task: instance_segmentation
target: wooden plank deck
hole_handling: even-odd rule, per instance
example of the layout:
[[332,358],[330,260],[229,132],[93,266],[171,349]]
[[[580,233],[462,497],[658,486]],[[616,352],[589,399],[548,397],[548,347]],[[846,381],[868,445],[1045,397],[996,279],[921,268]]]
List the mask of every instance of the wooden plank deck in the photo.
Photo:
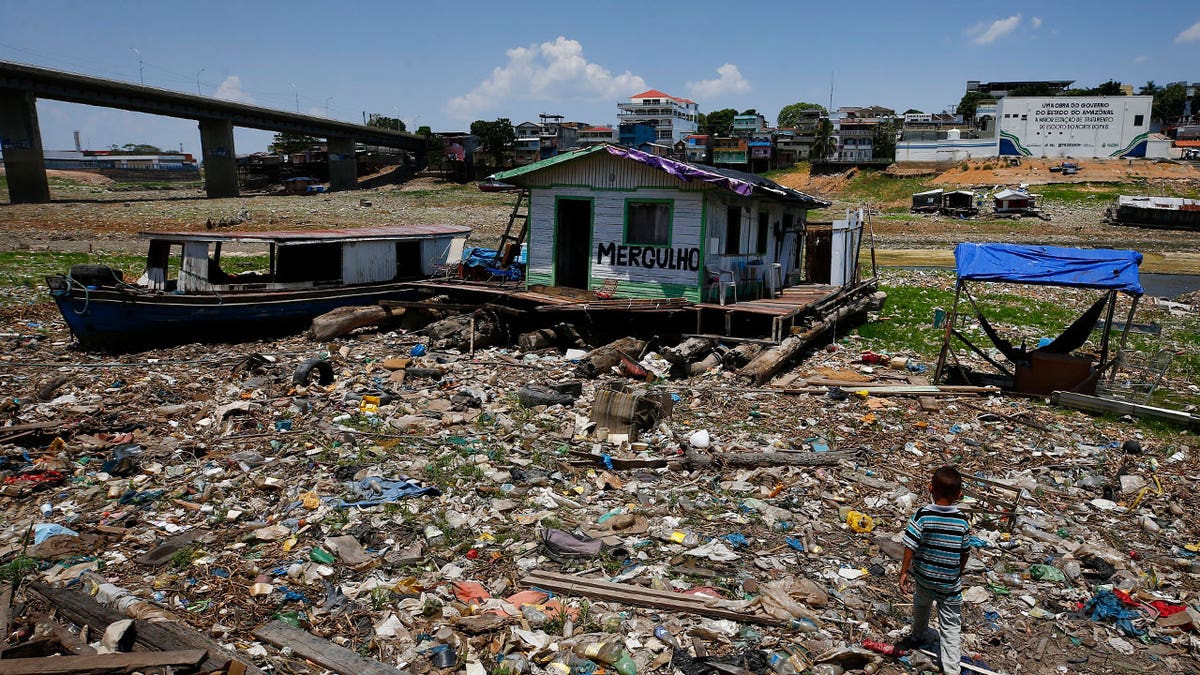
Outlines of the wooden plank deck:
[[781,316],[787,315],[836,293],[841,287],[826,285],[802,285],[784,288],[780,297],[746,300],[724,305],[706,302],[694,305],[703,309]]

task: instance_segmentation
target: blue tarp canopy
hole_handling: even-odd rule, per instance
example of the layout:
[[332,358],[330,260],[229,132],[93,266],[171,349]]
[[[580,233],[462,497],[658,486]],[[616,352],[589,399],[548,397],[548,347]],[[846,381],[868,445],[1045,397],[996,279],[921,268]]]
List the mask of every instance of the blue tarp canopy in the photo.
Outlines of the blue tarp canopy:
[[1082,249],[1046,246],[1028,246],[994,243],[959,243],[954,250],[958,277],[962,280],[1019,283],[1122,291],[1134,295],[1142,295],[1144,291],[1139,279],[1139,266],[1143,258],[1142,254],[1133,250]]

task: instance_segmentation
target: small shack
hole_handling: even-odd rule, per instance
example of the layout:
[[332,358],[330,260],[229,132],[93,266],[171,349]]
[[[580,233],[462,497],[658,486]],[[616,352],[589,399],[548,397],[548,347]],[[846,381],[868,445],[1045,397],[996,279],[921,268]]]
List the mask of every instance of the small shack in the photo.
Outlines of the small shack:
[[[617,298],[684,298],[693,302],[768,297],[803,279],[807,210],[828,207],[829,203],[753,174],[684,162],[610,144],[601,144],[493,175],[489,179],[529,189],[527,286],[552,286],[603,292]],[[862,226],[838,230],[838,236],[854,238],[854,246],[834,244],[833,250],[854,253],[848,264],[837,254],[837,274],[828,282],[838,286],[857,279],[857,248]]]
[[942,197],[944,190],[939,188],[918,193],[912,194],[912,202],[911,211],[918,213],[936,213],[942,208]]
[[320,185],[320,181],[313,177],[301,176],[285,179],[283,182],[285,194],[292,195],[309,194],[311,187]]
[[942,214],[959,217],[964,217],[976,215],[979,212],[975,202],[975,197],[974,193],[968,190],[957,190],[945,193],[942,197]]
[[1036,209],[1035,197],[1028,192],[1011,189],[1005,189],[993,195],[995,213],[1005,213],[1022,214],[1030,212]]
[[[935,372],[934,385],[952,381],[1001,386],[1022,393],[1044,395],[1057,391],[1094,394],[1101,376],[1118,362],[1117,355],[1123,350],[1143,288],[1138,277],[1142,254],[1132,250],[1080,249],[1046,246],[1026,246],[996,243],[960,243],[955,249],[957,280],[954,304],[944,327],[944,337]],[[1034,349],[1016,346],[993,326],[971,292],[971,283],[998,282],[1103,290],[1103,294],[1059,335]],[[960,301],[965,298],[983,333],[1003,358],[995,357],[959,330]],[[1118,292],[1132,298],[1116,351],[1110,345]],[[976,371],[959,362],[955,348],[959,343],[992,366],[998,373]],[[1080,351],[1104,316],[1104,321],[1098,349]]]

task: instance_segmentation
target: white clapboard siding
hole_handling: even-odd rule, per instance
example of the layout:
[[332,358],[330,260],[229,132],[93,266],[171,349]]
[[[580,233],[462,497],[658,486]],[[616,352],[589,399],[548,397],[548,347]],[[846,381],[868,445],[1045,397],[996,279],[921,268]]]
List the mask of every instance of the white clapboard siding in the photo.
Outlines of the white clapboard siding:
[[394,240],[378,241],[348,242],[343,244],[342,263],[342,282],[348,284],[369,283],[393,280],[396,275],[396,244]]
[[213,289],[208,277],[208,256],[209,244],[205,242],[190,242],[184,242],[181,265],[177,287],[181,293],[191,293],[209,291]]
[[603,263],[597,263],[597,255],[600,247],[624,245],[625,201],[645,199],[672,200],[673,208],[669,248],[687,251],[697,249],[695,260],[699,262],[703,210],[701,193],[672,190],[642,189],[635,193],[619,192],[596,192],[595,213],[592,246],[592,277],[599,279],[614,279],[638,282],[654,282],[694,286],[699,283],[700,270],[687,269],[687,265],[680,265],[680,269],[648,268],[631,265],[615,265],[612,257],[606,256]]

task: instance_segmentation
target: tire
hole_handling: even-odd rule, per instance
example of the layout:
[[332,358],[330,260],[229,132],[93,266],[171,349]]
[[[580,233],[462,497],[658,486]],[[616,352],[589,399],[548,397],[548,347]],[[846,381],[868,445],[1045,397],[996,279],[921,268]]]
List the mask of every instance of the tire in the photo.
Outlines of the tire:
[[544,405],[571,405],[574,401],[574,397],[568,394],[560,393],[548,387],[540,385],[528,385],[520,388],[518,392],[518,400],[521,406],[528,408]]
[[314,370],[317,370],[318,379],[318,383],[323,386],[331,385],[334,380],[334,375],[332,367],[329,362],[318,358],[313,358],[302,363],[296,370],[293,376],[293,384],[307,386],[310,382],[311,376]]
[[109,287],[114,286],[123,280],[122,272],[106,265],[94,264],[77,264],[70,267],[69,275],[73,280],[85,286]]

